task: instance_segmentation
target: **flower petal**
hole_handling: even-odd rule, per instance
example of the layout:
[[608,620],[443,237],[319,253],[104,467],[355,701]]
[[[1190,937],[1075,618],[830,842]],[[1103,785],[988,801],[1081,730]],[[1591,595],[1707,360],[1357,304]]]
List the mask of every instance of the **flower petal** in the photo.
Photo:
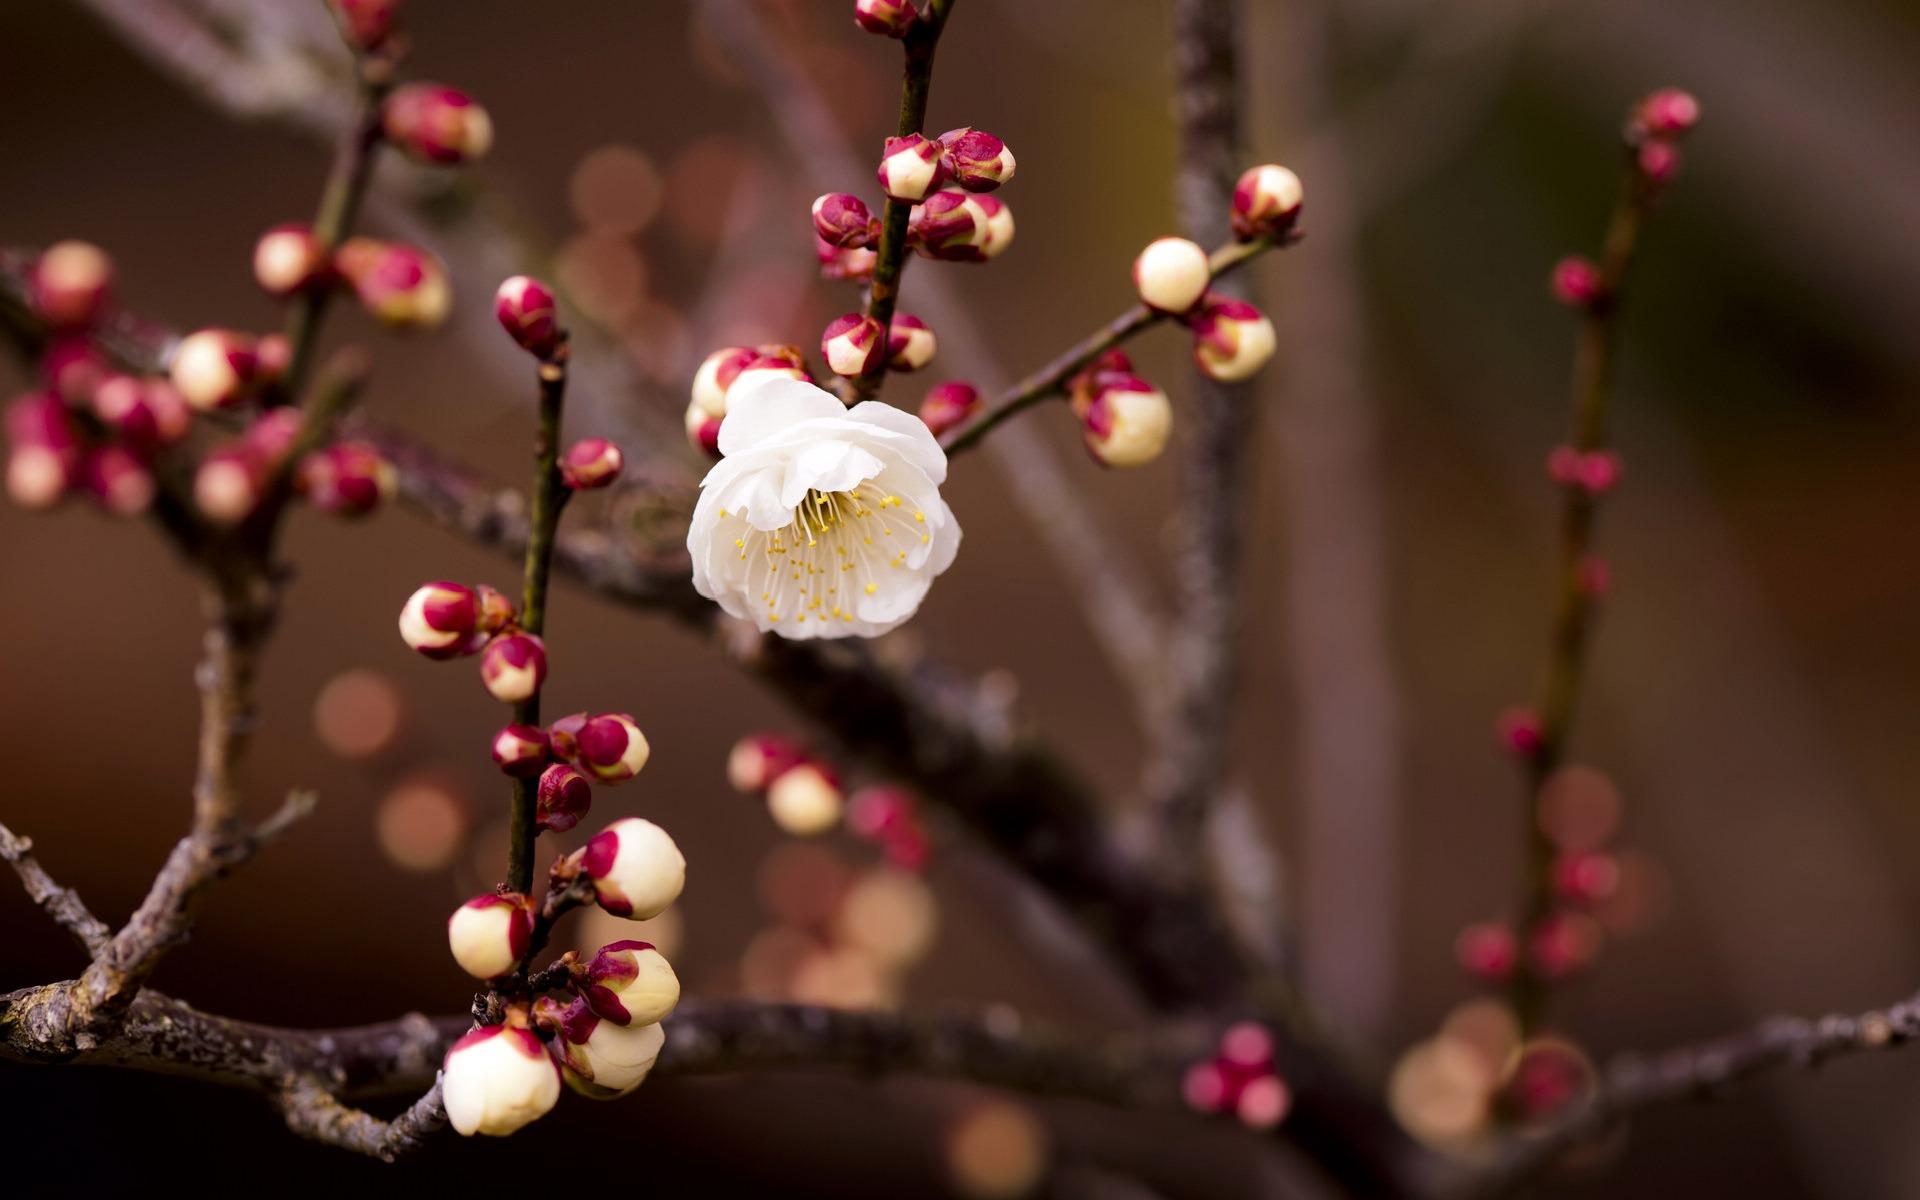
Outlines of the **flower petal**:
[[723,456],[730,456],[753,446],[799,422],[811,419],[844,415],[846,410],[836,397],[811,383],[776,374],[750,379],[730,390],[727,396],[727,415],[722,421],[719,437],[719,448]]

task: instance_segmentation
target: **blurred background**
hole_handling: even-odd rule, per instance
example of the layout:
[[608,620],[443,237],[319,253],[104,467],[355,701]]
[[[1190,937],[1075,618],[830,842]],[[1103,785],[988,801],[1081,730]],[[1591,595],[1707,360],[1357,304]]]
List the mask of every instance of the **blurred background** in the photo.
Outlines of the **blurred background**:
[[[1247,6],[1248,160],[1287,162],[1305,179],[1307,242],[1254,268],[1283,347],[1263,381],[1258,500],[1251,521],[1239,821],[1272,841],[1272,874],[1245,868],[1253,930],[1295,958],[1333,1026],[1382,1079],[1476,990],[1454,961],[1456,932],[1512,903],[1521,840],[1518,786],[1489,734],[1494,714],[1534,693],[1548,620],[1553,501],[1541,460],[1562,433],[1572,322],[1545,294],[1553,261],[1595,247],[1614,191],[1617,127],[1632,98],[1666,83],[1693,89],[1706,113],[1633,281],[1614,423],[1627,474],[1602,530],[1615,578],[1573,753],[1621,797],[1621,891],[1599,914],[1605,950],[1559,1005],[1559,1029],[1595,1056],[1716,1035],[1770,1013],[1861,1009],[1909,994],[1920,980],[1920,736],[1917,279],[1920,275],[1920,8],[1893,0],[1252,0]],[[493,284],[522,265],[552,272],[596,336],[569,429],[677,453],[687,380],[706,350],[738,341],[814,344],[853,293],[815,277],[805,205],[820,190],[784,132],[736,8],[578,0],[565,5],[415,2],[411,74],[469,89],[494,116],[495,152],[454,187],[391,170],[363,228],[421,240],[454,261],[458,311],[441,333],[403,342],[340,305],[329,332],[375,351],[369,411],[520,485],[532,380],[487,313]],[[394,636],[394,613],[422,578],[510,581],[515,569],[396,509],[357,525],[299,513],[285,549],[299,570],[261,687],[265,720],[246,777],[260,811],[295,785],[320,792],[319,814],[219,891],[156,984],[200,1006],[258,1021],[331,1026],[462,1006],[469,988],[445,952],[441,914],[498,877],[506,792],[483,751],[500,713],[463,666],[428,665]],[[805,1076],[659,1082],[618,1105],[575,1104],[504,1144],[440,1144],[395,1169],[295,1143],[255,1099],[144,1075],[0,1068],[0,1119],[23,1195],[93,1194],[132,1186],[184,1153],[374,1193],[543,1173],[615,1150],[667,1195],[1133,1195],[1114,1175],[1134,1171],[1163,1196],[1316,1195],[1312,1183],[1201,1123],[1017,1103],[959,1086]],[[675,831],[693,871],[662,936],[691,994],[793,995],[930,1012],[1001,1004],[1034,1020],[1093,1028],[1139,1024],[1124,988],[1055,951],[995,865],[937,823],[925,885],[842,833],[799,847],[725,781],[728,746],[749,730],[806,728],[682,629],[561,587],[551,612],[552,706],[633,711],[655,747],[642,779],[597,797],[594,820],[641,812]],[[128,307],[176,326],[278,327],[247,266],[259,231],[310,214],[329,156],[302,128],[341,102],[315,0],[145,5],[224,16],[234,104],[298,109],[292,120],[234,121],[77,3],[0,6],[1,242],[27,247],[79,236],[114,254]],[[1021,375],[1127,305],[1132,254],[1175,226],[1166,5],[965,0],[942,43],[929,124],[988,128],[1016,150],[1017,244],[990,267],[915,262],[904,284],[908,311],[938,274],[981,333],[887,393],[910,407],[930,382]],[[0,818],[35,839],[49,870],[115,922],[132,908],[188,815],[198,622],[192,582],[149,529],[72,505],[45,517],[0,508],[0,726],[15,773]],[[1098,471],[1059,406],[960,468],[947,493],[969,536],[903,641],[978,674],[1126,809],[1140,760],[1141,735],[1059,560],[1023,506],[1037,479],[1062,481],[1159,597],[1176,458],[1137,473]],[[1596,1154],[1563,1194],[1871,1198],[1920,1194],[1920,1069],[1886,1054],[1653,1115]],[[854,28],[845,2],[786,1],[743,10],[818,93],[861,168],[839,186],[860,193],[896,106],[897,49]],[[73,973],[73,951],[11,885],[0,886],[0,991]],[[1166,329],[1140,339],[1136,362],[1180,402],[1187,340]],[[887,889],[878,933],[846,915],[860,887]],[[475,214],[522,240],[475,251]]]

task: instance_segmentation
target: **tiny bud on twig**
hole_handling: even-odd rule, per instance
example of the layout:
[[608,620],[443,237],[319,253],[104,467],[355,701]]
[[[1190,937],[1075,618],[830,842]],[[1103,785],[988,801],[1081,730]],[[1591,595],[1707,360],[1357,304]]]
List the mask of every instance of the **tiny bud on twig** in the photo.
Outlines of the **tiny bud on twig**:
[[811,209],[813,227],[818,239],[836,249],[861,249],[873,245],[879,237],[879,223],[865,203],[853,195],[844,193],[827,193],[816,198]]
[[890,137],[886,140],[882,158],[876,172],[879,184],[889,199],[909,203],[922,201],[945,180],[946,170],[940,144],[917,133],[901,137]]
[[968,383],[955,381],[941,384],[931,389],[923,399],[918,410],[920,417],[934,435],[938,437],[966,422],[980,408],[981,398],[978,390]]
[[491,744],[491,757],[504,773],[519,778],[534,777],[542,772],[550,758],[550,745],[547,733],[534,725],[509,724],[496,733]]
[[590,840],[582,858],[582,871],[593,883],[599,905],[609,913],[637,920],[651,919],[672,904],[684,887],[685,859],[669,835],[656,824],[641,818],[628,818],[613,823]]
[[429,658],[447,659],[473,653],[485,645],[485,635],[478,631],[479,605],[473,590],[457,583],[439,581],[423,585],[410,595],[399,616],[399,631],[408,646]]
[[424,162],[448,165],[468,162],[483,156],[492,144],[493,128],[487,112],[466,93],[444,85],[420,82],[397,87],[385,100],[382,109],[382,124],[387,137],[408,155]]
[[1599,268],[1590,260],[1582,256],[1574,255],[1565,257],[1558,261],[1552,270],[1550,286],[1554,299],[1562,305],[1576,309],[1591,308],[1603,295],[1603,285]]
[[442,1096],[450,1124],[462,1135],[506,1136],[548,1113],[559,1100],[560,1070],[540,1039],[526,1026],[524,1015],[515,1020],[511,1012],[507,1023],[475,1029],[457,1041],[445,1057],[442,1074]]
[[494,894],[490,893],[469,900],[451,915],[448,922],[449,946],[456,963],[470,975],[483,980],[493,979],[511,972],[526,954],[533,927],[532,911],[526,897],[517,893]]
[[604,438],[588,438],[575,443],[560,457],[559,468],[567,486],[575,490],[592,490],[606,487],[618,480],[624,465],[624,456],[617,446]]
[[204,413],[236,406],[251,395],[259,379],[255,340],[251,335],[225,329],[205,329],[185,336],[174,350],[169,367],[169,376],[174,387],[190,407]]
[[619,1025],[650,1025],[666,1017],[677,1004],[682,988],[668,960],[649,942],[623,939],[600,947],[589,962],[576,966],[574,972],[586,1003],[597,1016]]
[[549,358],[565,339],[558,322],[557,302],[551,289],[543,282],[524,275],[516,275],[502,282],[495,294],[495,317],[512,339],[525,350],[543,360]]
[[28,284],[30,306],[41,321],[56,330],[77,330],[92,326],[110,306],[114,277],[112,260],[98,247],[82,241],[62,241],[46,249],[33,264]]
[[269,296],[284,298],[325,285],[331,277],[331,266],[328,255],[309,225],[302,223],[283,223],[266,231],[256,242],[252,262],[255,280]]
[[480,674],[487,691],[497,700],[506,703],[522,703],[537,694],[547,675],[547,658],[542,639],[526,632],[509,632],[493,638],[483,649],[480,658]]
[[453,297],[444,267],[436,257],[417,247],[364,237],[349,238],[335,254],[335,268],[349,281],[362,307],[378,321],[392,329],[405,331],[431,329],[444,321],[450,309]]
[[927,366],[937,354],[937,339],[931,328],[921,319],[913,314],[896,311],[890,322],[887,359],[890,369],[902,372],[912,372]]
[[1135,287],[1142,301],[1154,310],[1174,315],[1184,314],[1201,300],[1213,276],[1207,252],[1197,244],[1184,238],[1166,237],[1150,243],[1136,258],[1132,270]]
[[1297,223],[1303,204],[1303,186],[1297,175],[1287,168],[1276,164],[1265,164],[1248,169],[1240,176],[1234,188],[1231,205],[1231,224],[1236,237],[1242,241],[1285,234]]
[[604,783],[618,783],[634,777],[645,765],[650,755],[649,743],[630,714],[615,713],[591,716],[573,733],[574,761],[597,780]]
[[919,13],[913,0],[854,0],[854,20],[863,29],[873,34],[895,38],[903,38],[918,18]]
[[859,377],[880,362],[887,348],[882,327],[878,321],[862,313],[854,312],[845,314],[829,323],[823,332],[821,340],[822,355],[829,369],[840,376]]
[[1013,177],[1016,170],[1016,162],[1013,154],[1002,139],[984,131],[965,127],[942,134],[938,140],[947,174],[960,188],[972,192],[992,191]]
[[768,808],[776,824],[786,833],[796,836],[811,836],[826,832],[839,823],[844,807],[842,794],[832,775],[820,763],[806,762],[794,766],[776,776],[767,789]]
[[536,821],[542,829],[558,833],[573,829],[590,809],[592,794],[590,782],[578,769],[564,763],[556,763],[546,767],[539,777],[536,795]]
[[1073,406],[1082,423],[1084,443],[1095,460],[1108,467],[1138,467],[1156,459],[1164,449],[1172,432],[1172,409],[1166,394],[1146,381],[1131,375],[1109,373],[1100,375],[1095,391],[1084,397],[1074,397]]
[[1209,294],[1187,322],[1194,335],[1194,361],[1204,373],[1217,381],[1234,382],[1247,379],[1268,362],[1276,349],[1276,335],[1270,320],[1256,307],[1245,301]]

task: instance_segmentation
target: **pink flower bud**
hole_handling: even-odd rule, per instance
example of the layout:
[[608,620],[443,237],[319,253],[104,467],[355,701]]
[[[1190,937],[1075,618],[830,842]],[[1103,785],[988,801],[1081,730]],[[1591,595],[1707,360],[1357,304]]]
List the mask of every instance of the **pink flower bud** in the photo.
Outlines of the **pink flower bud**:
[[1194,336],[1194,361],[1204,373],[1217,381],[1234,382],[1249,378],[1271,358],[1276,347],[1276,335],[1270,320],[1254,306],[1244,301],[1209,294],[1188,322]]
[[401,85],[389,94],[382,107],[382,122],[387,137],[402,150],[419,161],[441,164],[459,164],[482,157],[492,144],[493,130],[487,111],[464,92],[444,85],[420,82]]
[[576,762],[578,757],[577,737],[590,717],[587,713],[582,712],[558,719],[550,723],[547,730],[552,754],[556,759],[566,762]]
[[241,442],[263,470],[270,471],[280,466],[290,454],[300,434],[304,421],[303,414],[297,409],[284,407],[269,410],[255,417],[242,433]]
[[685,859],[671,838],[658,826],[642,818],[627,818],[614,822],[590,840],[582,857],[582,872],[593,881],[599,906],[612,914],[638,920],[651,919],[671,905],[681,892],[685,879]]
[[1550,914],[1539,923],[1528,940],[1528,954],[1535,971],[1545,979],[1557,981],[1582,971],[1593,963],[1600,953],[1603,935],[1599,924],[1587,915],[1563,911]]
[[650,752],[649,744],[632,717],[623,713],[595,715],[585,721],[573,735],[577,764],[602,783],[617,783],[632,778],[646,765]]
[[542,360],[550,357],[563,339],[558,320],[557,303],[552,290],[543,282],[524,275],[517,275],[504,280],[495,293],[495,317],[517,345]]
[[717,419],[725,416],[725,397],[736,377],[759,355],[753,347],[733,346],[717,349],[708,355],[697,370],[693,380],[690,399],[693,406]]
[[488,585],[481,584],[474,588],[479,613],[476,628],[479,632],[490,637],[500,632],[516,621],[518,613],[513,601],[500,591]]
[[1148,382],[1131,375],[1102,375],[1099,389],[1086,403],[1074,405],[1082,421],[1084,442],[1095,459],[1107,467],[1138,467],[1154,460],[1165,448],[1172,429],[1172,408],[1165,394]]
[[865,204],[854,195],[843,193],[827,193],[816,198],[811,209],[813,225],[817,238],[836,249],[861,249],[873,245],[879,237],[879,223]]
[[650,942],[624,939],[601,947],[587,964],[575,968],[584,1000],[597,1016],[621,1026],[654,1024],[668,1015],[677,1004],[682,989],[672,966]]
[[1579,485],[1591,495],[1598,496],[1611,491],[1618,483],[1622,469],[1621,458],[1613,451],[1599,450],[1585,453],[1580,460]]
[[98,387],[113,376],[114,372],[103,356],[81,334],[63,334],[52,338],[40,357],[40,370],[45,383],[69,404],[79,405],[90,403]]
[[259,337],[255,349],[258,382],[264,387],[276,387],[281,383],[291,363],[292,350],[290,341],[284,334],[272,333]]
[[622,1025],[601,1018],[580,1001],[567,1011],[560,1036],[554,1043],[567,1084],[577,1092],[594,1099],[613,1099],[632,1091],[648,1076],[666,1039],[660,1023]]
[[1204,1060],[1190,1066],[1183,1075],[1181,1089],[1182,1097],[1189,1107],[1200,1113],[1216,1113],[1226,1110],[1233,1090],[1227,1072],[1214,1060]]
[[71,240],[57,243],[45,250],[32,266],[28,282],[29,303],[35,314],[43,323],[57,330],[77,330],[92,326],[109,308],[114,280],[114,266],[104,251],[89,243]]
[[401,0],[329,0],[346,40],[359,50],[373,50],[385,43],[394,31]]
[[491,744],[491,757],[504,773],[514,777],[527,778],[540,774],[550,759],[549,736],[537,726],[510,724],[501,729],[494,737]]
[[534,922],[531,908],[526,897],[517,893],[495,894],[489,893],[472,898],[453,913],[448,920],[449,945],[454,959],[463,970],[478,979],[489,980],[507,974],[526,956]]
[[201,412],[209,412],[234,406],[248,398],[256,388],[258,371],[255,340],[251,335],[225,329],[205,329],[188,335],[180,341],[173,353],[169,367],[169,377],[175,389],[190,407]]
[[959,189],[942,189],[911,210],[909,226],[909,242],[927,257],[951,261],[984,261],[990,236],[988,212],[983,201],[990,197],[980,197]]
[[855,377],[862,375],[881,361],[886,349],[886,339],[879,321],[858,312],[845,314],[829,323],[822,335],[821,351],[829,369],[840,376]]
[[918,410],[920,417],[934,435],[938,437],[966,422],[980,408],[981,396],[972,385],[957,381],[940,384],[931,389],[923,399]]
[[1526,706],[1515,706],[1502,711],[1495,720],[1495,730],[1501,744],[1508,753],[1519,759],[1529,759],[1539,754],[1545,747],[1545,735],[1540,717],[1534,709]]
[[1518,952],[1514,933],[1506,924],[1493,922],[1481,922],[1466,926],[1455,940],[1455,955],[1461,966],[1471,975],[1486,982],[1499,982],[1510,976],[1517,962]]
[[722,457],[718,445],[719,431],[723,418],[711,415],[697,403],[690,403],[685,413],[685,427],[689,442],[695,450],[712,459],[717,460]]
[[1177,315],[1187,312],[1202,298],[1213,275],[1207,252],[1197,244],[1184,238],[1166,237],[1150,243],[1135,260],[1132,270],[1135,287],[1142,301],[1157,311]]
[[1683,156],[1678,147],[1670,141],[1662,139],[1652,139],[1641,144],[1636,151],[1636,163],[1639,170],[1649,183],[1658,186],[1667,184],[1678,174]]
[[587,777],[574,767],[563,763],[556,763],[546,767],[539,777],[537,788],[536,819],[542,829],[557,833],[566,832],[578,824],[591,807],[591,786]]
[[920,202],[944,181],[945,171],[940,144],[916,133],[901,137],[888,137],[877,172],[878,183],[891,200],[909,203]]
[[1241,1088],[1234,1107],[1235,1115],[1243,1125],[1255,1129],[1273,1129],[1281,1123],[1290,1109],[1292,1101],[1291,1093],[1277,1075],[1269,1073],[1247,1080]]
[[156,482],[151,471],[130,451],[119,445],[104,445],[91,450],[84,461],[81,476],[84,487],[97,498],[104,509],[116,516],[136,516],[149,508],[156,494]]
[[397,330],[420,330],[434,328],[445,320],[453,300],[445,269],[436,257],[416,247],[357,236],[344,243],[335,254],[335,266],[352,286],[362,307],[380,323]]
[[538,1037],[523,1024],[510,1021],[506,1024],[478,1028],[462,1037],[451,1047],[442,1066],[442,1095],[450,1124],[462,1135],[507,1136],[549,1112],[559,1100],[560,1069]]
[[816,255],[822,278],[840,281],[863,282],[871,278],[877,259],[877,251],[865,248],[838,248],[815,236]]
[[6,483],[9,499],[26,510],[45,510],[58,502],[77,479],[84,458],[79,434],[64,404],[53,394],[41,392],[22,396],[11,402],[6,411],[7,438],[10,446]]
[[730,751],[727,766],[728,781],[737,790],[750,795],[764,791],[779,774],[806,760],[808,755],[795,740],[775,734],[761,733],[748,736],[737,741]]
[[457,583],[439,581],[422,585],[409,597],[399,617],[399,630],[404,642],[412,649],[432,659],[442,660],[470,654],[480,649],[485,639],[478,632],[479,606],[473,590]]
[[888,364],[893,371],[909,372],[921,369],[931,362],[937,352],[937,340],[931,328],[917,316],[897,311],[892,317],[889,329]]
[[1582,309],[1590,307],[1602,296],[1603,286],[1599,268],[1587,258],[1575,255],[1564,257],[1555,264],[1551,276],[1551,292],[1556,301],[1569,308]]
[[984,259],[995,259],[1010,246],[1014,236],[1015,228],[1011,209],[995,196],[982,195],[976,197],[976,203],[985,215],[986,239],[980,250]]
[[854,21],[868,33],[895,38],[903,38],[920,15],[913,0],[854,0]]
[[943,133],[938,140],[941,146],[947,173],[958,186],[970,192],[985,192],[993,190],[1013,177],[1016,169],[1015,157],[1001,139],[987,132],[968,128],[960,128]]
[[1649,133],[1657,137],[1675,137],[1686,134],[1698,123],[1701,109],[1696,98],[1690,93],[1681,89],[1669,87],[1655,91],[1641,101],[1636,115],[1641,126]]
[[175,444],[187,435],[191,422],[191,413],[182,397],[170,384],[162,380],[116,375],[105,380],[92,393],[91,406],[95,415],[127,447],[140,454],[149,455],[160,448]]
[[217,446],[205,455],[196,470],[193,485],[194,504],[207,519],[217,525],[232,526],[246,519],[256,508],[262,497],[265,484],[265,471],[256,454],[242,442],[236,441]]
[[481,654],[480,673],[484,686],[495,699],[505,703],[522,703],[537,694],[545,679],[547,671],[546,653],[541,639],[529,633],[515,632],[497,636],[487,643]]
[[619,477],[624,465],[624,456],[617,446],[604,438],[588,438],[577,442],[568,449],[561,458],[559,468],[567,485],[576,491],[597,489],[609,486]]
[[769,811],[775,822],[784,832],[794,836],[813,836],[825,832],[838,824],[843,810],[842,794],[832,775],[819,764],[809,762],[796,765],[774,777],[766,792]]
[[1606,900],[1616,891],[1620,878],[1618,861],[1610,854],[1600,851],[1575,851],[1563,855],[1556,861],[1554,869],[1554,884],[1556,891],[1563,899],[1575,904],[1590,905]]
[[1494,1098],[1501,1111],[1510,1113],[1523,1123],[1542,1121],[1566,1111],[1594,1087],[1594,1071],[1590,1061],[1574,1044],[1555,1038],[1540,1038],[1523,1046],[1507,1070],[1503,1085]]
[[330,276],[331,268],[327,252],[309,226],[303,223],[285,223],[267,230],[256,243],[252,262],[256,282],[268,295],[283,298],[323,285]]
[[1236,237],[1243,241],[1286,234],[1297,222],[1303,201],[1303,186],[1295,172],[1276,164],[1265,164],[1248,169],[1237,180],[1231,201],[1231,224]]
[[308,500],[321,510],[337,516],[354,517],[370,513],[392,497],[397,489],[397,473],[393,465],[371,445],[358,442],[341,442],[318,451],[303,460],[298,477],[299,486]]

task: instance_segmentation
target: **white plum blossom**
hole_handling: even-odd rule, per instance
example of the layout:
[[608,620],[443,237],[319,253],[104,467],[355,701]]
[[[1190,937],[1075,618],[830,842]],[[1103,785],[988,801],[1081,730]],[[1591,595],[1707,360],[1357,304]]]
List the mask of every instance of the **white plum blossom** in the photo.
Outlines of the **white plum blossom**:
[[959,525],[938,491],[947,471],[946,455],[920,418],[875,400],[847,409],[831,394],[807,382],[771,376],[751,383],[735,382],[718,438],[722,459],[706,476],[687,537],[695,588],[731,615],[752,621],[759,629],[798,639],[880,635],[905,622],[918,609],[933,579],[952,564],[962,535]]

